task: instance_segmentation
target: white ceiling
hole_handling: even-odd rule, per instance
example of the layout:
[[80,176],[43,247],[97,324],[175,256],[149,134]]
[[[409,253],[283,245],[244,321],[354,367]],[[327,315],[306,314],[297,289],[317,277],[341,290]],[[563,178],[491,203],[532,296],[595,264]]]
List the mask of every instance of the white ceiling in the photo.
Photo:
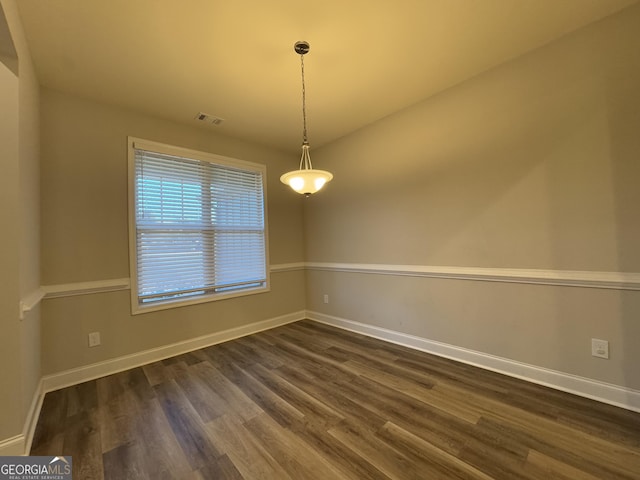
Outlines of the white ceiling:
[[[634,0],[306,0],[65,0],[17,0],[40,84],[56,89],[283,149],[298,151],[302,136],[300,61],[292,46],[298,39],[310,42],[312,51],[305,57],[309,137],[313,149],[579,28],[637,2]],[[207,126],[193,119],[201,111],[226,119],[222,126]]]

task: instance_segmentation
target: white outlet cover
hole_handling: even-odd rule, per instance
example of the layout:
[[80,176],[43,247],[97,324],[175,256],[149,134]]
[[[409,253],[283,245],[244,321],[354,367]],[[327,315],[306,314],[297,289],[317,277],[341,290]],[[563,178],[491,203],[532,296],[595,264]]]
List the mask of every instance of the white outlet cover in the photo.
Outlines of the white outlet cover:
[[592,338],[592,353],[591,351],[592,356],[602,358],[609,359],[609,342],[605,340],[598,339]]
[[101,343],[100,332],[91,332],[93,333],[89,333],[88,338],[89,347],[93,347],[101,345]]

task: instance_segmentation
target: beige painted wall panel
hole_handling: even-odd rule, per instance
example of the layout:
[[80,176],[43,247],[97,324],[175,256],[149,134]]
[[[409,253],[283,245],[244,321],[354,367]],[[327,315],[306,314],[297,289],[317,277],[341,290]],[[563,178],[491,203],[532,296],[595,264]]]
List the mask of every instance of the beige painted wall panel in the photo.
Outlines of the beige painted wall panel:
[[17,43],[23,52],[19,67],[20,75],[19,99],[20,111],[19,119],[20,191],[20,234],[21,238],[20,253],[20,285],[21,295],[25,296],[40,287],[40,164],[39,139],[40,135],[39,126],[39,86],[24,40]]
[[[324,192],[305,204],[305,232],[307,261],[316,262],[640,272],[640,81],[640,6],[635,6],[375,123],[315,152],[315,159],[336,176]],[[307,300],[308,309],[536,365],[638,389],[640,292],[413,278],[313,271],[308,273]],[[611,341],[610,361],[590,357],[590,339],[594,337]],[[331,304],[321,303],[323,293],[330,294]]]
[[39,270],[39,187],[39,87],[22,27],[14,0],[2,0],[2,20],[8,28],[17,57],[10,68],[19,76],[5,74],[4,65],[0,66],[2,70],[0,134],[2,173],[0,181],[0,218],[1,224],[8,228],[3,228],[0,290],[2,294],[0,313],[0,334],[3,344],[0,362],[0,373],[2,389],[0,404],[0,441],[21,433],[40,378],[40,315],[38,306],[23,321],[19,321],[18,302],[40,287]]
[[[16,43],[20,57],[19,68],[19,154],[20,158],[19,175],[20,199],[20,245],[19,250],[20,272],[20,294],[22,299],[31,295],[40,288],[40,163],[39,86],[25,39],[20,29],[20,34],[16,36]],[[25,317],[20,325],[20,337],[22,380],[22,406],[21,418],[26,418],[33,401],[41,377],[40,360],[40,308],[37,304]]]
[[636,7],[488,72],[413,107],[386,118],[315,152],[317,161],[336,175],[324,194],[306,204],[305,217],[308,260],[313,261],[620,271],[640,271],[640,201],[638,152],[640,148],[640,55],[640,7]]
[[[421,278],[366,274],[311,271],[307,273],[308,309],[339,317],[533,365],[640,390],[640,351],[637,340],[640,336],[640,324],[637,320],[640,309],[640,295],[635,291],[627,291],[493,282]],[[591,356],[591,337],[610,341],[610,360],[605,360]],[[330,304],[323,304],[323,294],[329,294]]]
[[[22,427],[20,414],[21,410],[21,374],[17,358],[20,358],[18,306],[20,300],[19,283],[19,259],[17,254],[19,247],[19,232],[13,228],[3,228],[3,233],[0,237],[0,329],[2,344],[0,351],[0,424],[0,441],[19,434]],[[0,177],[0,225],[8,226],[17,224],[19,220],[19,190],[18,185],[19,165],[18,142],[18,77],[0,61],[0,139],[0,163],[2,170]]]
[[[304,272],[299,271],[272,273],[271,292],[132,316],[130,312],[130,291],[125,291],[49,299],[43,303],[43,349],[42,353],[43,375],[51,374],[134,353],[257,322],[274,318],[305,309]],[[102,346],[89,348],[87,342],[88,333],[96,331],[101,333]]]
[[0,331],[3,345],[0,356],[0,374],[2,389],[0,396],[0,441],[22,433],[24,423],[40,379],[40,314],[37,306],[23,322],[19,320],[18,306],[21,299],[40,287],[40,246],[39,213],[40,207],[39,150],[38,94],[39,88],[15,2],[14,0],[1,0],[3,29],[8,29],[17,56],[11,63],[12,74],[1,65],[0,94],[1,98],[0,143],[2,170],[0,177],[0,222],[4,227],[1,242],[0,279]]
[[18,57],[13,64],[17,77],[1,64],[0,99],[0,155],[2,167],[0,178],[0,222],[4,226],[1,243],[0,278],[0,336],[2,343],[0,358],[0,374],[2,389],[0,396],[0,441],[21,433],[40,378],[40,315],[37,307],[21,322],[18,307],[21,300],[39,288],[39,131],[38,96],[39,88],[14,0],[2,0],[2,21],[7,23],[0,28],[8,27]]
[[291,159],[285,154],[218,135],[211,129],[196,128],[161,120],[49,90],[43,88],[41,109],[42,113],[42,280],[45,285],[128,277],[127,168],[127,135],[254,162],[267,164],[268,213],[271,264],[301,261],[303,256],[302,217],[302,200],[279,183],[279,175],[291,166]]

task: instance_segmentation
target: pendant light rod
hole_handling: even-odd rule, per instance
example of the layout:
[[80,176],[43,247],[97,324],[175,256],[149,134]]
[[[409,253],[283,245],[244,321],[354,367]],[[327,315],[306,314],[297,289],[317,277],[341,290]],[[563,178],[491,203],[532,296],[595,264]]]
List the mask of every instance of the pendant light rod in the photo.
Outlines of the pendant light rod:
[[[297,42],[295,50],[297,53],[300,49],[303,53],[300,53],[301,67],[302,89],[302,102],[303,124],[303,145],[308,145],[307,125],[306,116],[306,94],[305,81],[304,60],[304,56],[309,50],[309,44],[305,42]],[[296,48],[300,45],[298,44],[302,44],[302,48]]]

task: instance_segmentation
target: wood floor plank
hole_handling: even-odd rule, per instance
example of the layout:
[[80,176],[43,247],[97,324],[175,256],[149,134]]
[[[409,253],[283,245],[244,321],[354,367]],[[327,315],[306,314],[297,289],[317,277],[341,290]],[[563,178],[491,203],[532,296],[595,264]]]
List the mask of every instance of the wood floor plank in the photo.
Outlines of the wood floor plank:
[[175,358],[188,366],[194,365],[203,361],[208,361],[208,358],[205,353],[201,350],[197,350],[195,351],[189,352],[179,355]]
[[30,452],[35,455],[72,455],[75,479],[286,480],[378,480],[401,479],[440,480],[457,479],[480,480],[640,480],[640,414],[508,377],[312,321],[301,321],[46,394]]
[[195,374],[191,374],[190,366],[180,363],[170,367],[173,371],[175,380],[185,394],[185,395],[204,423],[206,423],[224,414],[226,410],[226,406],[219,398],[206,382],[201,378]]
[[44,398],[39,417],[34,434],[31,451],[31,455],[46,455],[50,452],[58,452],[53,455],[62,454],[63,445],[66,426],[68,389],[64,389],[48,393]]
[[408,456],[423,465],[422,471],[425,476],[429,475],[435,478],[466,479],[473,480],[492,480],[490,476],[477,468],[463,461],[458,457],[438,448],[429,442],[391,422],[387,422],[379,433],[389,444],[399,447],[406,451]]
[[250,350],[253,356],[260,359],[260,364],[269,369],[274,369],[283,365],[283,360],[276,352],[272,352],[274,346],[265,342],[260,341],[259,337],[251,336],[236,339],[235,342]]
[[300,329],[325,338],[327,342],[334,346],[342,347],[360,354],[370,355],[376,358],[391,362],[398,358],[398,354],[389,348],[389,344],[380,340],[353,332],[349,332],[330,326],[321,323],[308,320],[304,320],[290,325],[291,329]]
[[108,451],[120,446],[134,442],[137,434],[136,430],[132,427],[138,414],[141,409],[133,392],[127,392],[123,391],[121,394],[111,397],[110,401],[102,400],[99,412],[101,419],[101,425],[100,432],[103,451]]
[[215,480],[243,480],[243,476],[227,455],[225,454],[213,462],[210,462],[206,465],[200,468],[198,471],[203,478]]
[[524,467],[528,450],[522,443],[517,442],[511,443],[503,442],[499,435],[483,434],[484,432],[473,431],[469,439],[465,442],[465,446],[459,453],[458,458],[495,478],[501,478],[519,480],[532,479],[531,475]]
[[306,349],[301,345],[284,338],[275,335],[268,331],[261,333],[268,338],[272,338],[279,352],[289,364],[297,365],[319,378],[330,378],[335,381],[348,381],[357,377],[341,367],[341,363],[337,361],[324,357]]
[[67,415],[69,417],[81,412],[85,412],[98,408],[98,395],[96,382],[86,382],[70,387],[66,390],[67,394]]
[[381,365],[391,366],[399,358],[397,354],[380,347],[386,345],[378,340],[360,335],[354,334],[348,337],[341,336],[340,332],[330,327],[323,328],[323,325],[312,322],[306,322],[302,321],[291,325],[291,328],[300,329],[316,336],[321,335],[330,346],[327,350],[331,350],[335,352],[348,352],[350,360],[364,357],[369,360]]
[[[365,459],[352,450],[348,448],[334,436],[330,434],[329,430],[335,425],[329,425],[328,431],[326,423],[319,424],[311,421],[300,425],[294,428],[294,432],[298,438],[324,457],[328,461],[346,478],[354,480],[368,479],[371,480],[387,480],[390,478]],[[371,431],[369,425],[363,425],[363,430]]]
[[459,452],[464,445],[466,438],[466,433],[463,427],[471,428],[469,423],[431,407],[410,397],[364,378],[360,378],[341,386],[355,396],[360,392],[370,392],[368,397],[360,400],[367,408],[372,410],[381,417],[391,421],[405,428],[418,432],[418,435],[444,450],[455,455]]
[[[502,431],[509,430],[513,437],[539,451],[553,456],[564,453],[567,462],[571,462],[575,465],[592,462],[602,467],[601,475],[628,475],[634,472],[640,472],[640,450],[613,443],[603,438],[587,434],[544,416],[537,415],[513,406],[490,399],[476,397],[476,401],[484,408],[483,418],[503,426]],[[616,462],[610,462],[615,452]]]
[[257,416],[245,423],[248,430],[258,439],[271,455],[284,469],[292,478],[310,480],[343,479],[348,478],[343,475],[329,462],[324,459],[304,442],[300,442],[292,432],[282,427],[266,413]]
[[432,388],[436,383],[433,379],[421,372],[401,367],[394,362],[398,359],[394,354],[392,360],[387,360],[381,355],[379,350],[368,352],[360,350],[351,351],[347,348],[333,346],[323,352],[324,355],[334,359],[339,360],[343,363],[349,362],[356,362],[392,376],[395,376],[401,379],[408,379],[426,389]]
[[224,376],[215,368],[209,363],[204,362],[191,367],[201,379],[213,389],[219,398],[223,400],[227,408],[243,418],[244,420],[248,420],[264,411],[246,396],[243,391]]
[[434,360],[423,358],[413,352],[405,358],[399,358],[395,363],[410,369],[425,373],[435,380],[437,384],[444,381],[453,385],[457,385],[464,389],[472,389],[472,390],[492,398],[504,398],[508,397],[509,389],[500,384],[492,383],[491,380],[485,379],[479,374],[470,373],[456,366],[452,367],[440,359]]
[[362,402],[358,402],[357,397],[351,398],[348,392],[344,391],[339,384],[334,383],[324,384],[319,384],[314,376],[307,375],[294,367],[284,366],[277,369],[275,373],[292,382],[305,392],[329,406],[341,416],[347,418],[352,418],[362,425],[368,427],[371,431],[375,431],[383,425],[386,421],[385,417],[366,407]]
[[258,364],[256,364],[248,370],[252,376],[293,407],[307,418],[326,425],[331,425],[339,422],[345,418],[340,412],[324,403],[319,398],[309,394],[270,370]]
[[331,344],[325,340],[325,338],[292,327],[285,330],[281,330],[280,332],[276,333],[280,339],[295,344],[301,344],[305,345],[305,349],[311,352],[320,353],[329,348]]
[[61,453],[66,454],[73,456],[73,473],[79,478],[83,478],[89,480],[102,480],[104,475],[101,440],[100,435],[100,421],[97,409],[92,409],[79,412],[67,419],[65,431],[64,442]]
[[268,452],[244,427],[241,419],[237,419],[230,415],[224,415],[208,423],[206,427],[212,441],[217,449],[224,452],[230,458],[244,478],[251,478],[269,480],[293,480]]
[[208,357],[221,372],[225,373],[229,367],[234,367],[245,368],[252,365],[257,361],[256,357],[249,355],[245,349],[233,342],[226,342],[206,350]]
[[173,432],[177,439],[180,446],[192,468],[197,470],[217,461],[222,454],[214,446],[209,439],[197,413],[193,408],[176,382],[172,380],[154,387],[158,397],[159,402],[163,409]]
[[436,394],[433,394],[431,385],[427,389],[423,384],[417,384],[413,381],[364,365],[357,361],[350,361],[343,363],[345,368],[351,372],[362,376],[408,395],[419,401],[457,417],[474,424],[481,418],[480,413],[459,403],[455,403]]
[[433,387],[433,384],[426,385],[385,371],[366,364],[358,360],[346,360],[341,364],[344,369],[356,376],[364,377],[381,384],[389,388],[403,392],[405,394],[420,400],[427,395],[429,390]]
[[513,437],[518,438],[519,442],[548,456],[606,479],[627,478],[635,478],[640,471],[640,453],[623,446],[610,443],[598,438],[567,429],[559,423],[548,422],[543,419],[520,419],[512,417],[503,429],[511,429]]
[[[149,478],[145,469],[141,447],[138,442],[131,442],[119,446],[107,452],[103,455],[104,473],[105,471],[104,480],[120,480],[124,479],[131,480],[145,480]],[[76,474],[75,469],[75,457],[74,460],[74,475]]]
[[281,425],[287,428],[296,423],[302,421],[304,414],[294,406],[275,393],[269,388],[263,384],[250,374],[245,371],[239,371],[236,377],[240,389],[257,405],[273,419]]
[[558,422],[593,436],[597,437],[635,449],[640,449],[640,436],[638,432],[640,425],[636,417],[636,413],[593,401],[589,401],[562,410],[557,417]]
[[400,452],[384,441],[377,436],[369,435],[367,431],[360,428],[356,425],[344,421],[342,424],[330,429],[329,433],[350,449],[386,475],[392,479],[405,479],[409,480],[413,479],[420,480],[424,479],[427,472],[414,463],[410,461],[406,454]]
[[541,473],[537,475],[545,475],[550,478],[554,478],[568,480],[598,480],[599,477],[592,475],[572,466],[554,459],[534,450],[530,450],[527,460],[527,463],[524,468],[534,470]]
[[158,400],[155,399],[146,403],[144,408],[138,411],[130,428],[135,432],[134,439],[141,444],[140,454],[144,456],[146,471],[150,478],[188,478],[192,472],[191,466],[183,453],[179,442]]
[[164,363],[159,361],[160,362],[154,362],[143,366],[142,368],[148,381],[151,386],[154,386],[160,384],[173,378],[173,374],[167,367]]

